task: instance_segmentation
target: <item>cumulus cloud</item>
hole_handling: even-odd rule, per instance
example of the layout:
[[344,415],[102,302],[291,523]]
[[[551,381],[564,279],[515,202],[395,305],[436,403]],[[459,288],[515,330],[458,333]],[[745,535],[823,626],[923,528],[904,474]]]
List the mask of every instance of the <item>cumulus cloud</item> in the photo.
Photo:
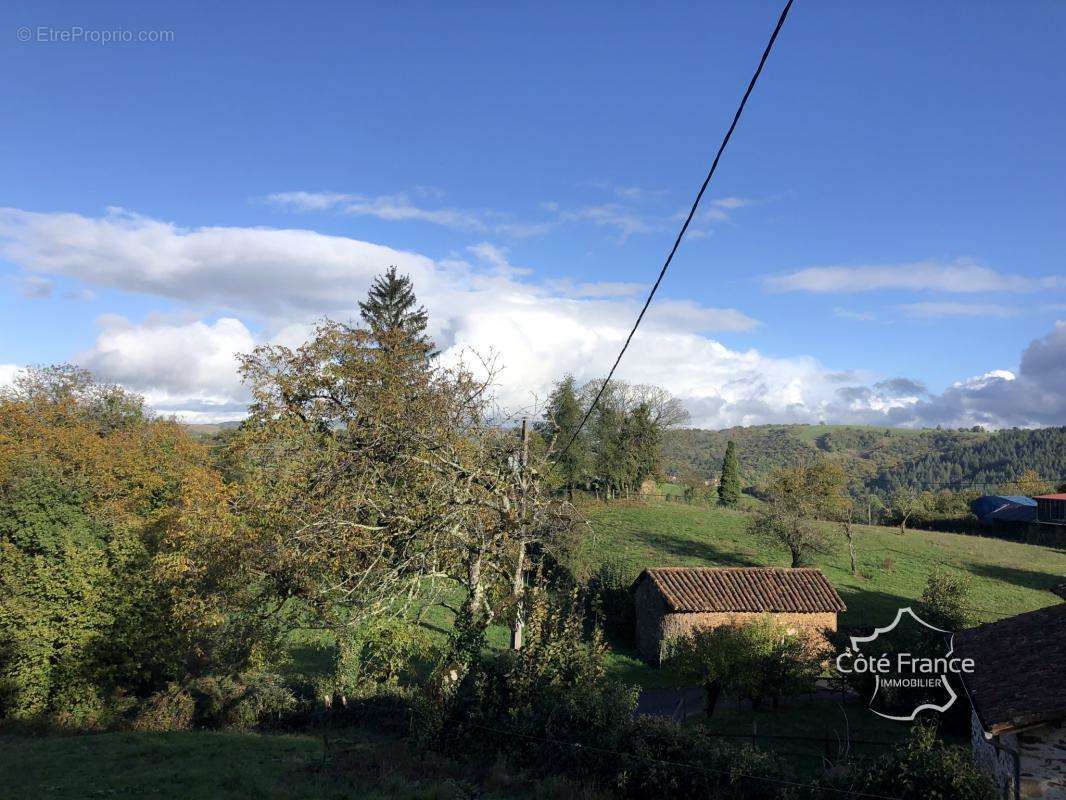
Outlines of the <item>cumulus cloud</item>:
[[142,323],[134,323],[119,315],[107,315],[98,320],[100,331],[94,346],[76,359],[100,379],[116,382],[143,394],[153,407],[161,411],[189,411],[192,418],[203,417],[210,411],[216,417],[243,416],[243,404],[247,398],[237,375],[237,354],[249,352],[257,344],[254,337],[242,321],[232,318],[222,318],[212,323],[199,320],[185,321],[153,316]]
[[[435,259],[366,242],[306,230],[226,227],[185,228],[116,209],[99,219],[73,214],[41,214],[9,209],[0,212],[0,237],[4,256],[30,273],[78,279],[89,288],[106,287],[165,298],[185,309],[186,316],[154,316],[140,321],[114,316],[102,317],[97,341],[77,359],[99,375],[145,393],[152,406],[194,421],[240,417],[246,396],[237,380],[235,355],[264,342],[298,345],[321,315],[347,319],[375,276],[391,263],[413,277],[419,297],[430,312],[431,331],[448,362],[474,350],[496,353],[503,368],[499,376],[499,401],[508,408],[526,407],[549,392],[553,381],[569,371],[580,381],[601,376],[616,355],[642,302],[643,286],[537,281],[510,263],[507,250],[487,241],[471,247],[466,258]],[[652,306],[621,367],[619,378],[663,385],[682,399],[692,413],[692,424],[709,427],[776,422],[840,421],[908,425],[935,424],[1035,425],[1066,421],[1066,387],[1060,365],[1066,362],[1066,328],[1061,326],[1028,347],[1016,372],[995,372],[955,384],[937,396],[906,376],[879,381],[878,376],[828,367],[810,356],[775,357],[754,349],[732,349],[711,336],[716,331],[747,332],[759,323],[738,309],[714,309],[666,297]]]
[[1066,286],[1064,278],[1056,276],[1037,278],[1000,273],[966,259],[950,262],[931,261],[885,266],[833,266],[813,267],[786,274],[769,276],[763,280],[770,290],[782,292],[839,293],[852,293],[882,290],[908,290],[959,293],[1002,292],[1025,292]]
[[14,364],[0,364],[0,390],[12,385],[15,377],[22,368],[18,365]]

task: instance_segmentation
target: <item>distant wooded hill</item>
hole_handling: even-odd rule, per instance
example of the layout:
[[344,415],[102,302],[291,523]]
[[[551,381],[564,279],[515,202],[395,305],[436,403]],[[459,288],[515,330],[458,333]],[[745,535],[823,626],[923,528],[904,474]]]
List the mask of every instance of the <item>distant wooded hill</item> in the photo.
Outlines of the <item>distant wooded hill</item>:
[[918,490],[965,489],[991,491],[1031,470],[1056,485],[1066,482],[1066,427],[1025,430],[1014,429],[989,432],[980,430],[894,429],[859,426],[815,425],[767,425],[720,430],[678,429],[668,431],[664,443],[664,469],[669,475],[716,479],[728,440],[736,441],[745,486],[756,486],[776,468],[803,464],[820,455],[839,461],[852,481],[883,497],[904,486]]

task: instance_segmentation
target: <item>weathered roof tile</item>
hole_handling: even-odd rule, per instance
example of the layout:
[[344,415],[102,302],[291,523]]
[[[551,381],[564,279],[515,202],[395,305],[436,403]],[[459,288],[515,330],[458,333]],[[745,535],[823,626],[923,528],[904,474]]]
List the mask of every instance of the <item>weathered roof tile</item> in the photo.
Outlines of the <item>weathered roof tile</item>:
[[721,568],[705,567],[664,567],[647,569],[639,576],[635,585],[639,585],[644,579],[650,580],[663,596],[670,610],[677,613],[696,612],[780,612],[811,613],[844,611],[846,607],[836,590],[819,570],[810,568],[774,568],[752,567]]
[[957,633],[954,638],[955,656],[975,659],[974,672],[962,676],[978,716],[986,731],[997,734],[1055,720],[1066,719],[1066,619],[1066,604],[1060,604],[1008,618]]

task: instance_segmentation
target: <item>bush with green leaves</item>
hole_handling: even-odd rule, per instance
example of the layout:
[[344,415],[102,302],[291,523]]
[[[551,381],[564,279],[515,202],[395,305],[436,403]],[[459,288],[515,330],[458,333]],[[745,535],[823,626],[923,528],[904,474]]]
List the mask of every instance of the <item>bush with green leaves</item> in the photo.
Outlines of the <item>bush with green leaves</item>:
[[[484,639],[459,627],[455,644],[428,685],[427,700],[423,710],[424,728],[439,746],[483,749],[489,752],[512,751],[516,758],[542,761],[543,751],[529,746],[530,741],[558,740],[589,744],[613,743],[627,726],[636,704],[636,688],[611,680],[607,674],[607,648],[597,627],[589,629],[577,592],[557,597],[541,586],[528,592],[525,642],[520,650],[494,654],[478,645]],[[575,756],[571,747],[551,751],[559,767]]]
[[597,610],[602,616],[604,629],[613,635],[628,639],[632,639],[635,622],[635,608],[631,587],[637,576],[634,567],[624,559],[614,556],[608,556],[600,565],[590,578],[588,584],[589,593]]
[[972,617],[968,607],[970,588],[969,577],[961,573],[935,567],[930,574],[922,594],[919,614],[928,623],[944,630],[955,632],[969,626]]
[[337,659],[329,689],[344,701],[386,685],[394,686],[398,683],[401,675],[417,661],[429,658],[432,649],[430,640],[422,628],[405,620],[391,617],[379,617],[342,629],[337,636]]
[[[888,796],[902,800],[996,800],[998,793],[988,776],[973,763],[969,748],[947,745],[938,737],[936,724],[921,723],[913,727],[908,738],[891,752],[875,760],[858,763],[846,769],[834,771],[819,782],[818,786],[851,792],[858,796],[863,794]],[[825,796],[825,791],[814,790],[810,794],[811,800]]]
[[[90,727],[115,714],[110,706],[148,697],[173,682],[221,670],[231,675],[245,668],[258,637],[251,634],[255,621],[271,616],[248,612],[244,624],[232,625],[235,614],[212,601],[236,584],[249,596],[256,592],[228,556],[216,558],[208,575],[184,541],[206,487],[218,484],[207,451],[174,422],[150,417],[140,398],[116,387],[97,384],[81,369],[64,366],[26,370],[11,389],[0,391],[0,717],[50,720],[63,725]],[[215,529],[204,537],[217,542]],[[204,631],[224,631],[206,638]]]
[[768,800],[786,796],[783,791],[793,777],[787,766],[775,755],[748,746],[731,744],[713,736],[700,726],[682,726],[671,721],[644,717],[634,721],[627,732],[624,756],[619,760],[616,784],[621,797],[639,800],[667,797],[683,800],[713,800],[717,798],[733,800]]
[[698,629],[688,636],[672,641],[667,659],[667,666],[686,678],[700,681],[708,693],[708,714],[712,713],[719,693],[723,691],[738,694],[749,699],[756,708],[768,697],[776,704],[779,698],[812,690],[827,653],[823,641],[817,635],[790,631],[766,614],[748,622]]

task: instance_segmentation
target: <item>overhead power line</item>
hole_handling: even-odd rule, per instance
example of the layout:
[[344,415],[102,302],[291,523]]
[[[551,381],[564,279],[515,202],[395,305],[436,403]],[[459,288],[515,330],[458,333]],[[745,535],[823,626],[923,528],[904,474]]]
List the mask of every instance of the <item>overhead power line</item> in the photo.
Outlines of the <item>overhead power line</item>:
[[602,397],[630,343],[645,315],[697,210],[702,198],[710,183],[725,149],[739,121],[748,100],[759,78],[792,5],[793,0],[788,0],[785,5],[741,100],[730,125],[719,147],[711,165],[657,278],[651,289],[637,318],[607,376],[578,426],[563,449],[555,459],[557,463],[571,448]]

